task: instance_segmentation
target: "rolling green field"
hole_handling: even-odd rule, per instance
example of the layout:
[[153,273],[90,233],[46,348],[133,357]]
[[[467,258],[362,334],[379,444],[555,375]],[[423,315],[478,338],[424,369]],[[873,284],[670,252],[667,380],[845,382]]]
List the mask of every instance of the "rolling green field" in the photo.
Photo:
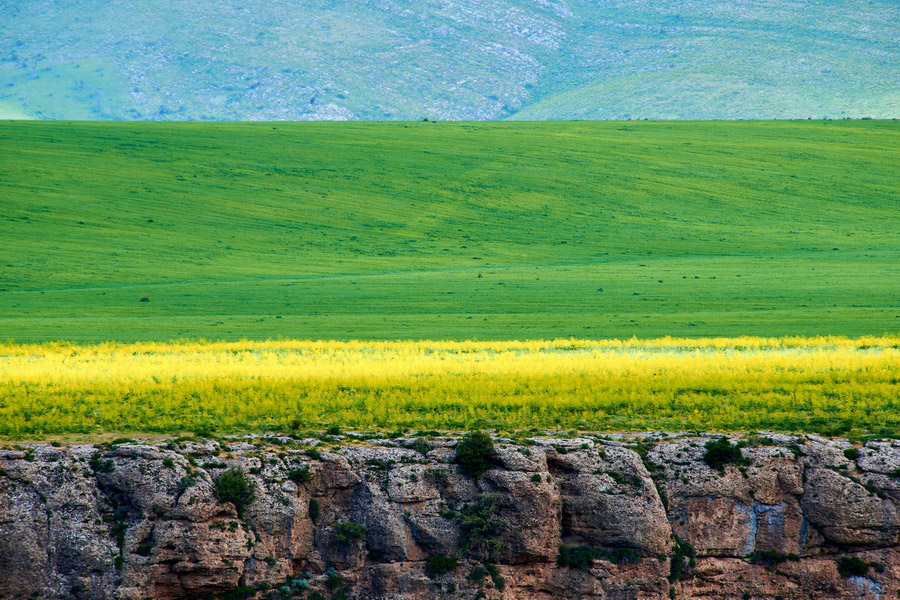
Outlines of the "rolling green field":
[[893,121],[789,122],[321,123],[196,123],[0,122],[0,338],[18,342],[265,338],[478,340],[684,336],[876,335],[900,331],[900,252],[897,168],[900,163],[900,125]]

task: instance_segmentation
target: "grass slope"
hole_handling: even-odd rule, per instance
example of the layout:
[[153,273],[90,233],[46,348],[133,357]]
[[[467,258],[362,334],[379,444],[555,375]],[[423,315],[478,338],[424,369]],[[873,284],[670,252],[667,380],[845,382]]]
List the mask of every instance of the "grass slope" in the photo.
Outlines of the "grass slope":
[[825,122],[535,123],[399,123],[219,124],[0,122],[0,337],[20,341],[162,340],[187,337],[224,339],[284,337],[314,339],[502,339],[831,334],[852,336],[900,331],[897,163],[900,156],[897,122]]
[[40,119],[261,120],[385,119],[416,120],[425,116],[438,120],[529,119],[719,119],[897,117],[900,113],[897,81],[899,4],[894,0],[857,0],[797,2],[786,0],[708,1],[560,2],[549,0],[444,0],[440,2],[215,0],[67,0],[31,0],[27,2],[0,2],[0,105]]

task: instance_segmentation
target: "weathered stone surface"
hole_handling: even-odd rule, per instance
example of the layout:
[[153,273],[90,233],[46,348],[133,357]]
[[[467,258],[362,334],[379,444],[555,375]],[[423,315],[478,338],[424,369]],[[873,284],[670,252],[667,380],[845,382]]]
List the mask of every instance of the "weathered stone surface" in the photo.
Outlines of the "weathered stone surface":
[[[28,445],[0,451],[0,598],[167,600],[205,598],[244,586],[271,587],[270,597],[291,597],[279,588],[296,579],[293,590],[343,591],[351,598],[418,600],[474,596],[481,588],[488,598],[543,600],[572,599],[665,600],[673,589],[677,598],[894,599],[900,586],[899,443],[890,440],[869,442],[853,451],[849,441],[774,435],[743,448],[744,462],[713,470],[702,459],[711,436],[675,437],[630,447],[626,438],[535,439],[526,444],[497,441],[498,465],[474,479],[452,463],[455,438],[403,438],[306,451],[290,438],[174,443],[125,443],[113,447]],[[215,481],[232,467],[245,471],[256,497],[241,510],[216,496]],[[557,564],[561,545],[594,547],[596,557],[579,568]],[[839,558],[853,555],[869,565],[864,576],[842,577],[836,568]],[[426,560],[435,555],[459,558],[458,568],[444,574],[426,573]],[[696,557],[676,558],[674,539],[691,544]],[[308,467],[311,481],[290,475]],[[684,568],[672,576],[676,559]]]
[[395,502],[406,503],[419,502],[439,498],[440,494],[434,483],[426,475],[426,467],[422,465],[410,465],[392,469],[388,475],[388,497]]
[[856,461],[860,469],[873,473],[892,474],[896,477],[900,477],[900,441],[894,440],[888,440],[886,441],[875,441],[867,443],[860,451],[860,456]]
[[550,472],[558,479],[563,506],[562,532],[565,540],[570,543],[600,548],[634,548],[647,555],[666,554],[670,548],[671,529],[658,493],[647,470],[635,452],[617,446],[605,446],[598,448],[572,450],[562,453],[555,449],[548,450],[547,460]]
[[[800,504],[804,489],[804,470],[809,462],[818,460],[797,449],[797,438],[784,439],[785,446],[745,447],[742,452],[746,465],[726,465],[721,472],[706,465],[703,459],[707,439],[695,438],[660,444],[649,453],[649,458],[660,476],[669,500],[668,514],[675,535],[688,541],[701,555],[725,557],[749,557],[755,552],[775,552],[783,554],[811,554],[822,541],[819,531],[812,527]],[[819,448],[817,455],[827,464],[833,464],[840,452],[836,449]]]
[[[557,487],[538,474],[492,469],[480,477],[479,488],[482,493],[494,497],[498,512],[497,516],[501,523],[497,537],[499,547],[484,557],[488,560],[514,564],[555,560],[559,547],[561,512],[560,494]],[[533,481],[535,475],[541,481]]]
[[867,489],[853,474],[837,472],[829,469],[809,468],[807,472],[807,480],[801,504],[807,519],[821,531],[825,538],[832,542],[847,546],[882,547],[900,544],[900,513],[896,504],[887,497],[883,499],[873,490]]

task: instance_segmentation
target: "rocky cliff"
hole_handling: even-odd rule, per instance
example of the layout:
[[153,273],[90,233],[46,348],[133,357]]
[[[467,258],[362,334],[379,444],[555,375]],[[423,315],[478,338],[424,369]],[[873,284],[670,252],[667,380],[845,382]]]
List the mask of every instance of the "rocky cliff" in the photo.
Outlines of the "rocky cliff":
[[667,435],[634,439],[606,437],[496,439],[483,471],[455,463],[457,438],[435,436],[367,439],[344,436],[172,440],[60,446],[31,444],[0,450],[0,598],[153,599],[196,598],[574,599],[761,598],[805,599],[897,598],[900,576],[900,441],[871,441],[855,446],[844,440],[776,435],[709,447],[711,437]]

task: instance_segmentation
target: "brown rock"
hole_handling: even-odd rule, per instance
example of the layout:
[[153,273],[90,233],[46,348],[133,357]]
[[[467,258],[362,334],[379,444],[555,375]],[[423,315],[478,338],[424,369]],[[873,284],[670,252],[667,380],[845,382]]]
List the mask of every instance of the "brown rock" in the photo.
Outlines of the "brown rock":
[[[145,443],[100,450],[82,444],[59,450],[42,444],[0,452],[0,598],[169,600],[205,598],[245,585],[279,587],[296,578],[295,588],[325,591],[336,575],[351,598],[422,600],[473,596],[482,588],[489,598],[541,600],[573,599],[666,600],[671,584],[678,598],[764,598],[849,600],[895,598],[900,585],[900,520],[898,514],[900,446],[891,441],[868,442],[852,460],[845,457],[848,441],[773,435],[770,443],[742,450],[747,463],[712,470],[703,461],[705,437],[672,439],[655,444],[646,455],[653,477],[640,456],[622,443],[589,439],[538,439],[529,445],[497,442],[498,466],[473,479],[452,464],[454,438],[443,438],[424,444],[405,438],[323,451],[320,460],[309,457],[286,438],[270,450],[256,440],[228,442],[229,458],[216,441],[181,446]],[[213,489],[216,478],[229,467],[245,471],[257,495],[239,517],[233,504],[220,502]],[[691,545],[697,556],[681,558],[681,574],[670,583],[674,534]],[[557,565],[560,546],[584,546],[585,563],[574,566]],[[458,568],[428,576],[425,561],[436,555],[459,558]],[[837,568],[839,559],[853,555],[867,565],[863,576],[841,577]],[[288,475],[302,464],[308,466],[313,481],[297,484]],[[361,535],[339,536],[340,523],[355,523]],[[474,528],[481,527],[485,538],[464,548]],[[465,512],[483,501],[489,509],[479,518]],[[657,485],[669,500],[665,509]],[[309,507],[319,508],[314,522]]]

